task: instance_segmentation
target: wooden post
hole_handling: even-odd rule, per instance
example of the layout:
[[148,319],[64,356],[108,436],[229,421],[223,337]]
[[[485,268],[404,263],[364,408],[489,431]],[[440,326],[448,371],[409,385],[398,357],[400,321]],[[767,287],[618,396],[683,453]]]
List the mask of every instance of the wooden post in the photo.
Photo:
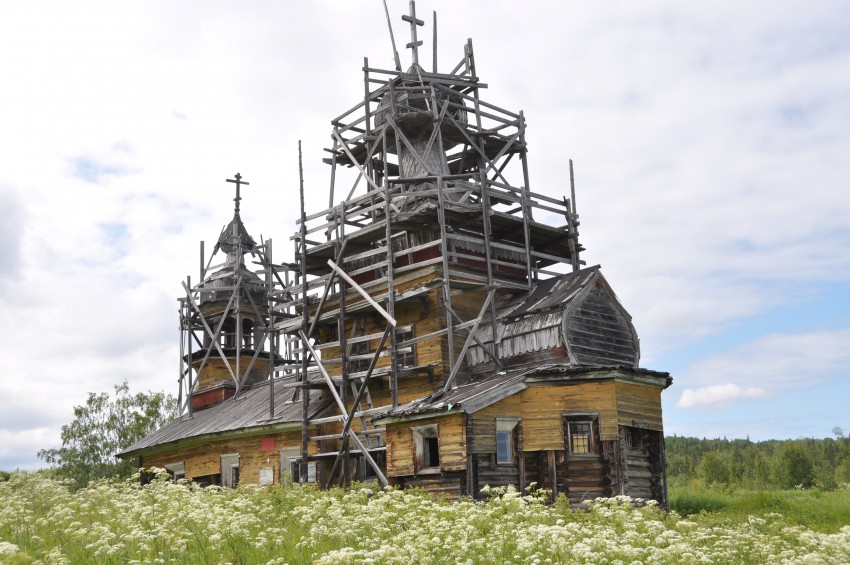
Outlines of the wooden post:
[[437,41],[438,36],[437,33],[437,15],[436,11],[433,11],[433,41],[432,39],[433,47],[433,59],[432,72],[436,74],[438,71],[438,67],[437,62],[438,58]]
[[[394,265],[394,256],[392,246],[392,214],[388,175],[384,175],[385,233],[386,249],[387,307],[387,312],[394,320],[395,312]],[[395,330],[395,324],[393,324],[393,330],[390,336],[390,382],[392,397],[392,406],[397,407],[398,400],[397,336]]]
[[551,483],[551,500],[554,502],[557,498],[558,493],[556,459],[554,450],[549,450],[547,458],[548,462],[550,483]]
[[662,469],[663,491],[663,496],[662,507],[666,510],[670,510],[669,500],[667,474],[666,453],[666,444],[664,435],[662,431],[654,432],[659,435],[661,452],[660,454]]
[[[341,400],[346,406],[347,396],[347,386],[349,381],[348,360],[348,350],[346,336],[346,288],[344,280],[340,280],[339,289],[339,312],[337,323],[342,365],[341,370],[342,383],[341,387]],[[350,486],[350,447],[347,435],[343,434],[342,443],[342,486],[346,487]],[[337,225],[342,232],[344,232],[345,222],[345,204],[341,203],[338,210]],[[342,261],[343,246],[338,238],[336,244],[338,261]],[[329,483],[333,478],[333,469],[328,478]],[[316,322],[322,312],[316,311]],[[343,234],[341,241],[345,241]]]
[[[447,234],[443,190],[443,181],[442,177],[437,177],[438,217],[440,228],[442,266],[443,268],[443,300],[448,334],[447,335],[447,353],[450,370],[455,362],[453,352],[453,324],[450,312],[451,304],[450,273],[449,271]],[[445,383],[448,380],[443,367],[443,377]]]
[[567,210],[569,218],[568,228],[569,232],[569,244],[571,264],[574,272],[580,270],[580,262],[578,254],[577,239],[577,228],[576,224],[578,216],[576,212],[575,197],[575,188],[572,159],[569,159],[569,166],[571,192],[570,209]]
[[[302,288],[302,332],[308,329],[309,319],[309,308],[307,274],[306,219],[301,141],[299,139],[298,146],[299,178],[299,187],[301,214],[300,236],[299,247],[300,272]],[[300,377],[302,401],[302,447],[301,460],[299,466],[299,482],[306,482],[308,473],[309,437],[308,433],[309,427],[309,402],[310,392],[308,378],[308,360],[306,352],[308,345],[308,339],[303,339],[301,347],[301,373]]]
[[521,187],[521,196],[523,220],[524,243],[526,256],[526,266],[527,272],[528,286],[530,289],[535,278],[533,271],[530,240],[530,232],[529,221],[532,220],[532,209],[530,199],[528,195],[529,189],[529,178],[527,158],[527,152],[525,140],[525,121],[523,112],[520,112],[519,126],[521,130],[520,137],[520,142],[522,147],[520,157],[523,173],[523,184]]
[[[274,287],[274,279],[272,275],[273,266],[272,255],[272,240],[268,239],[265,243],[265,251],[264,255],[266,266],[266,287],[268,295],[267,306],[267,329],[269,340],[269,418],[272,421],[275,417],[275,368],[276,336],[274,332],[274,304],[271,293]],[[253,344],[253,348],[257,349],[257,344]]]
[[625,495],[628,482],[627,446],[625,439],[626,429],[621,426],[619,427],[618,440],[616,446],[616,466],[618,486],[620,495]]
[[527,486],[526,477],[525,460],[523,448],[524,442],[522,422],[519,423],[517,433],[517,456],[519,480],[520,493],[527,494],[525,491]]
[[466,440],[465,444],[466,454],[466,471],[467,495],[471,498],[475,498],[475,456],[473,452],[474,438],[472,414],[467,414],[463,416],[465,420]]

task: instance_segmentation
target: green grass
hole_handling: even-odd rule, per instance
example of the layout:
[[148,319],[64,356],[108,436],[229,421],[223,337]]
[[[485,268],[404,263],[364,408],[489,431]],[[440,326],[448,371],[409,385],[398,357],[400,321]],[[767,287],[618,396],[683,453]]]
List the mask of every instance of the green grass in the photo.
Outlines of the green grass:
[[779,513],[790,523],[825,533],[834,533],[850,523],[850,490],[845,489],[831,492],[822,492],[816,489],[806,490],[769,490],[759,491],[740,489],[707,488],[698,484],[687,486],[673,486],[670,490],[671,509],[684,516],[691,516],[703,513],[722,519],[746,520],[750,515],[762,517],[770,513]]

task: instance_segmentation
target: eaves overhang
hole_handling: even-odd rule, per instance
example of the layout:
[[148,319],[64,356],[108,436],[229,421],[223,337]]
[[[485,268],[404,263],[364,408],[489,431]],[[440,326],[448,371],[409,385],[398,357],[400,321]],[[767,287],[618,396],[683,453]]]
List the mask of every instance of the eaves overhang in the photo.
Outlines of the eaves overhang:
[[125,459],[142,455],[150,455],[203,444],[211,441],[215,441],[246,437],[293,431],[301,431],[303,426],[301,422],[290,422],[272,423],[226,431],[216,432],[184,438],[169,442],[122,452],[114,456],[118,458]]

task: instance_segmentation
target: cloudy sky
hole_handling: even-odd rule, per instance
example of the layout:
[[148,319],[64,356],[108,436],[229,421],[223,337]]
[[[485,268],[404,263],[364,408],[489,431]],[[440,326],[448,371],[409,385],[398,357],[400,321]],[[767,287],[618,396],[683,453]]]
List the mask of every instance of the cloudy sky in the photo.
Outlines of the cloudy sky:
[[[642,343],[642,366],[672,372],[675,384],[663,394],[667,433],[711,437],[789,438],[829,436],[834,425],[850,428],[850,102],[850,5],[844,2],[551,2],[419,0],[419,15],[428,21],[425,49],[431,50],[431,11],[439,12],[439,64],[445,72],[461,59],[464,40],[472,36],[485,100],[527,115],[532,189],[558,198],[568,190],[567,159],[574,159],[582,237],[588,264],[598,264],[633,317]],[[59,446],[59,431],[89,392],[109,391],[126,378],[133,390],[177,390],[177,300],[186,275],[197,277],[198,241],[212,242],[232,214],[232,186],[223,182],[238,171],[252,184],[244,189],[243,218],[253,237],[273,237],[277,259],[289,260],[297,210],[297,140],[302,139],[310,209],[326,206],[329,168],[320,162],[330,139],[330,121],[361,99],[363,56],[374,66],[392,68],[392,55],[381,0],[308,2],[5,2],[0,5],[0,339],[0,469],[39,468],[38,449]],[[398,43],[409,40],[400,18],[408,2],[389,1]]]

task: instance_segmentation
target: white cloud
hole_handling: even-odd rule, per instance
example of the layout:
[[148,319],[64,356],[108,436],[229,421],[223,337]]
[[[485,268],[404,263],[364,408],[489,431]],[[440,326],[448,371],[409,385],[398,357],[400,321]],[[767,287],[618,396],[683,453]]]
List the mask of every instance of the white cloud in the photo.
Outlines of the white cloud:
[[677,407],[701,410],[715,410],[724,409],[742,401],[767,399],[794,389],[811,388],[830,383],[847,375],[850,364],[850,329],[799,334],[771,334],[721,353],[703,359],[685,369],[677,378],[677,384],[686,386],[677,403]]
[[676,405],[682,408],[692,408],[698,410],[720,410],[741,402],[749,400],[759,400],[769,398],[773,395],[764,388],[754,387],[744,387],[731,383],[727,383],[691,389],[685,389]]

